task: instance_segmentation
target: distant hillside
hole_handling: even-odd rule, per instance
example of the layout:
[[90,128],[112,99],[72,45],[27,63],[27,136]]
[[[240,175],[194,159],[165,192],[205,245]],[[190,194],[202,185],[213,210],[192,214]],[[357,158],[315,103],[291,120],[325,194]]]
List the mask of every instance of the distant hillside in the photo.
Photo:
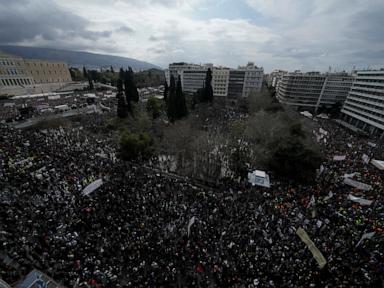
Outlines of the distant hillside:
[[148,62],[140,61],[135,59],[108,55],[74,51],[53,49],[49,48],[26,47],[22,46],[8,46],[0,45],[0,50],[7,53],[20,56],[27,59],[33,59],[56,60],[65,61],[69,66],[78,67],[86,66],[89,69],[96,69],[102,67],[104,68],[112,66],[117,70],[121,67],[127,68],[129,66],[136,71],[154,68],[161,69],[161,68]]

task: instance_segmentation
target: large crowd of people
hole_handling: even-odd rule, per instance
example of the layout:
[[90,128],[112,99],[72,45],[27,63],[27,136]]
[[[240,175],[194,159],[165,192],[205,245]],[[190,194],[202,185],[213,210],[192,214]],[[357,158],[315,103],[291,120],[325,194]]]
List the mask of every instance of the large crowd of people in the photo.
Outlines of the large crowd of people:
[[[229,183],[221,188],[195,186],[192,180],[176,178],[147,168],[141,163],[126,163],[116,158],[117,148],[109,135],[91,133],[90,129],[102,124],[97,115],[90,115],[88,120],[75,127],[21,131],[5,125],[0,126],[0,244],[0,277],[8,283],[14,283],[33,268],[41,270],[66,287],[311,287],[382,287],[384,271],[384,181],[384,173],[363,159],[363,155],[377,159],[384,159],[383,146],[355,136],[327,120],[316,123],[324,131],[320,140],[327,159],[319,170],[317,180],[310,185],[296,185],[273,179],[271,188],[251,187],[245,183]],[[305,230],[327,261],[326,267],[320,268],[309,250],[296,233],[299,227]],[[361,191],[344,184],[345,174],[353,174],[353,179],[371,185],[371,191]],[[83,195],[82,190],[96,179],[103,179],[103,184],[89,195]],[[362,205],[347,199],[350,194],[372,201],[371,205]],[[334,155],[346,156],[342,161],[334,161]],[[369,238],[360,241],[364,233],[371,233]]]

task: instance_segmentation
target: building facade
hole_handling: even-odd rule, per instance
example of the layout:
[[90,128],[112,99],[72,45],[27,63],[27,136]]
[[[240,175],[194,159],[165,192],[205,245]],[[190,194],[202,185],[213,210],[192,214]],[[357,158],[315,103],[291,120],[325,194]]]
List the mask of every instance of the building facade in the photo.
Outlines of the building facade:
[[35,84],[33,77],[29,74],[25,66],[25,62],[21,57],[8,55],[0,53],[0,94],[14,95],[13,94],[15,91],[17,95],[23,91],[29,90],[33,88]]
[[254,63],[249,63],[245,66],[240,66],[236,69],[233,69],[225,67],[215,67],[211,64],[198,65],[181,62],[182,63],[173,63],[169,65],[169,69],[165,70],[165,77],[169,86],[169,80],[172,74],[176,79],[180,75],[183,91],[187,94],[191,95],[199,89],[203,88],[205,84],[205,80],[208,69],[212,69],[212,85],[214,96],[220,100],[225,100],[226,103],[231,103],[235,104],[240,99],[248,96],[251,91],[260,91],[262,86],[263,76],[263,68],[255,66]]
[[344,121],[372,135],[375,135],[384,138],[384,69],[379,70],[372,70],[356,71],[356,78],[342,109],[343,117]]
[[45,83],[55,83],[68,82],[72,81],[70,73],[67,64],[63,62],[58,62],[38,60],[31,60],[27,59],[29,60],[24,60],[26,69],[28,73],[32,76],[36,84]]
[[333,73],[321,74],[318,72],[311,72],[307,73],[295,72],[282,75],[276,87],[276,96],[281,103],[298,108],[303,108],[316,111],[322,106],[329,107],[338,102],[342,104],[345,100],[353,83],[353,76],[346,73]]
[[6,54],[0,52],[0,95],[14,95],[33,94],[45,92],[51,92],[60,87],[65,83],[72,81],[68,67],[64,62],[60,62],[37,60],[27,60],[20,57]]

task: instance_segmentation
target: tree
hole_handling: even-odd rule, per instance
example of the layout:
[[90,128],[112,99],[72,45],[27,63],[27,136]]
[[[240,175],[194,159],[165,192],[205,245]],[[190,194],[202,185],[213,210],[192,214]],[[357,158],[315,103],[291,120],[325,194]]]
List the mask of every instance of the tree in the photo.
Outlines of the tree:
[[135,102],[138,102],[139,100],[139,95],[134,80],[134,73],[131,67],[130,66],[128,71],[126,71],[126,76],[127,82],[125,83],[129,84],[125,86],[126,91],[126,95],[128,93],[131,100]]
[[187,110],[185,98],[184,94],[182,90],[181,79],[179,75],[178,78],[178,79],[176,91],[176,115],[175,113],[176,119],[180,119],[186,116],[188,111]]
[[117,89],[118,93],[122,93],[121,94],[123,93],[123,81],[122,79],[118,79],[117,82]]
[[84,79],[88,79],[88,74],[86,69],[83,65],[83,75]]
[[90,90],[94,90],[93,79],[92,81],[91,75],[88,75],[89,89]]
[[203,100],[204,102],[208,102],[212,103],[213,99],[213,95],[212,80],[212,71],[209,67],[206,74],[206,76],[204,90],[204,94]]
[[146,158],[150,157],[153,151],[153,142],[150,136],[147,132],[133,133],[127,132],[129,131],[124,131],[121,137],[120,142],[120,154],[123,160],[133,160],[139,158]]
[[131,101],[132,100],[130,90],[130,79],[129,72],[126,70],[123,75],[124,79],[125,96],[126,102],[126,107],[129,112],[132,112],[132,108]]
[[321,163],[321,157],[319,152],[305,146],[298,138],[291,137],[285,141],[280,141],[275,144],[274,152],[270,162],[270,167],[277,175],[301,182],[307,182],[314,179],[316,173],[316,169],[318,169]]
[[[117,114],[119,118],[126,118],[128,114],[125,101],[124,96],[122,92],[118,92],[117,95]],[[121,81],[120,78],[119,81]]]
[[167,104],[167,113],[168,117],[171,122],[174,122],[175,118],[176,110],[176,88],[175,79],[173,75],[171,75],[170,78],[169,97]]
[[158,99],[152,96],[150,96],[146,104],[146,109],[151,115],[153,119],[155,119],[159,117],[161,113],[161,104]]
[[114,74],[115,72],[113,66],[111,66],[110,69],[111,73]]
[[164,96],[163,98],[165,102],[167,102],[168,94],[169,90],[168,85],[166,80],[164,83]]

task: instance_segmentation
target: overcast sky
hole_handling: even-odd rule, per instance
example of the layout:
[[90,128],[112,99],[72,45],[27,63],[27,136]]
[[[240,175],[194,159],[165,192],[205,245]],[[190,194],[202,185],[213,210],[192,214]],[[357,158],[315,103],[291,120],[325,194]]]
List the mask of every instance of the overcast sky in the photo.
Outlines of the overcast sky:
[[330,65],[333,70],[350,70],[354,65],[358,68],[375,67],[384,67],[384,0],[0,0],[0,43],[68,49],[124,56],[146,61],[165,67],[171,62],[182,61],[197,63],[209,63],[232,67],[252,61],[259,66],[263,66],[268,73],[271,69],[305,70],[315,70],[326,71]]

